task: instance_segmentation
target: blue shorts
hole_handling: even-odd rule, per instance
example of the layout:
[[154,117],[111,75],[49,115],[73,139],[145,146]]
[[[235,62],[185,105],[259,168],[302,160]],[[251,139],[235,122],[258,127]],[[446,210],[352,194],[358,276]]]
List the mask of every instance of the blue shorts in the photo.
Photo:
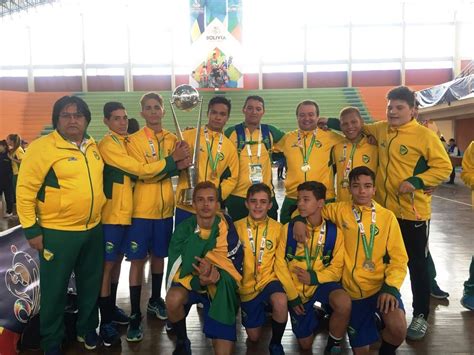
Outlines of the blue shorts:
[[315,333],[319,325],[319,320],[316,315],[313,306],[315,302],[319,302],[327,308],[329,308],[329,297],[331,292],[342,288],[341,284],[336,282],[328,282],[318,286],[315,292],[309,301],[303,304],[305,311],[305,315],[297,315],[294,311],[292,307],[289,307],[293,333],[295,334],[296,338],[305,338]]
[[285,293],[284,289],[279,281],[270,281],[264,288],[255,298],[249,301],[245,302],[241,302],[241,307],[242,325],[246,328],[256,328],[262,326],[265,322],[265,307],[270,304],[270,298],[273,293],[281,292]]
[[183,209],[177,208],[175,210],[175,228],[176,230],[176,226],[182,222],[184,220],[194,215],[194,214]]
[[[379,340],[379,332],[377,328],[376,318],[376,314],[378,314],[381,320],[382,316],[378,311],[377,306],[377,301],[379,293],[376,294],[367,298],[358,300],[353,300],[352,305],[351,318],[349,323],[348,332],[350,343],[353,348],[362,347],[373,343]],[[400,297],[396,297],[399,303],[399,308],[405,311],[403,303]]]
[[152,219],[132,218],[132,224],[127,229],[127,234],[125,250],[125,254],[129,260],[137,260],[144,259],[150,251],[155,257],[167,257],[169,245],[172,234],[173,222],[173,217],[163,219]]
[[[202,303],[204,307],[204,324],[203,331],[207,338],[214,339],[221,339],[236,342],[236,324],[230,325],[224,324],[217,321],[209,317],[210,300],[207,293],[199,293],[195,291],[189,291],[188,301],[185,306],[186,315],[188,315],[190,309],[193,304]],[[184,287],[177,283],[173,283],[173,286]]]
[[126,241],[126,233],[129,226],[121,225],[107,224],[103,224],[104,246],[104,262],[115,262],[118,258],[119,255],[124,254],[124,250]]

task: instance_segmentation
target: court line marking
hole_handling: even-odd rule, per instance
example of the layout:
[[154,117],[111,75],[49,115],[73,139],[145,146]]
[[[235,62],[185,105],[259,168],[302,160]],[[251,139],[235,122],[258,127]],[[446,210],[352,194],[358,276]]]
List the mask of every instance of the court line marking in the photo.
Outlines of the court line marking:
[[456,203],[471,207],[474,207],[470,204],[459,201],[443,197],[432,194],[434,195],[431,196],[435,197],[445,200]]

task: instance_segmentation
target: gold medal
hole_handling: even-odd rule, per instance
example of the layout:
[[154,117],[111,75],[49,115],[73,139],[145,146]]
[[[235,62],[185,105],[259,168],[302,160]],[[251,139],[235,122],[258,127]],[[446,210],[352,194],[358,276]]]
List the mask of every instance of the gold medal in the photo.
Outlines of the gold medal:
[[375,270],[375,265],[373,261],[368,259],[366,259],[363,264],[363,268],[368,271],[370,272],[374,272]]
[[301,170],[305,173],[307,173],[311,168],[309,164],[308,163],[304,163],[301,167]]
[[341,183],[341,186],[344,188],[348,188],[349,186],[349,181],[347,179],[343,179]]
[[210,175],[211,179],[216,179],[217,177],[217,172],[213,170]]

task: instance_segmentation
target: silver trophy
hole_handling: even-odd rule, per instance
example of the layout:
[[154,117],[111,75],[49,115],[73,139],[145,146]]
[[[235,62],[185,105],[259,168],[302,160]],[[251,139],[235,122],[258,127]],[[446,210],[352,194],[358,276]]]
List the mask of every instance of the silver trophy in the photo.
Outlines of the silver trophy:
[[199,166],[198,168],[200,145],[200,133],[202,114],[202,106],[203,100],[199,95],[198,91],[191,85],[184,84],[177,87],[173,92],[170,101],[171,109],[176,130],[176,134],[179,142],[183,140],[182,131],[179,124],[176,113],[174,108],[184,111],[190,111],[196,107],[199,103],[199,114],[196,129],[196,136],[195,138],[193,156],[191,165],[186,170],[186,176],[188,184],[188,188],[181,190],[178,202],[184,205],[192,205],[193,192],[195,187],[198,182]]

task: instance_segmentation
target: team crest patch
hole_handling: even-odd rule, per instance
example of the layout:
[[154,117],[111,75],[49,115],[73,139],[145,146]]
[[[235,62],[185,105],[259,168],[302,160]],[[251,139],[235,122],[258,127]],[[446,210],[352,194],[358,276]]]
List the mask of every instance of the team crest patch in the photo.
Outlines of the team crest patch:
[[68,161],[77,161],[77,158],[75,157],[70,157],[69,156]]
[[96,160],[100,160],[101,159],[98,153],[97,153],[94,149],[93,154],[96,159]]
[[130,248],[133,253],[137,252],[138,250],[139,244],[137,242],[133,241],[130,244]]
[[224,156],[225,157],[223,153],[221,152],[219,152],[218,159],[219,160],[221,161],[224,160]]
[[113,252],[114,248],[114,244],[111,242],[106,242],[105,251],[109,254]]
[[364,154],[362,157],[362,161],[366,164],[368,164],[370,161],[370,157],[368,155]]
[[377,236],[379,233],[379,227],[378,229],[377,225],[375,225],[374,232],[374,236]]
[[381,147],[385,148],[386,146],[386,141],[382,141],[380,144]]
[[342,227],[345,229],[349,229],[347,222],[343,221],[342,223]]
[[408,152],[408,148],[404,145],[400,145],[400,154],[402,155],[406,155]]
[[322,147],[322,143],[318,140],[315,140],[315,145],[317,148],[321,148]]
[[266,240],[266,247],[269,251],[270,250],[273,248],[273,242],[269,240]]

